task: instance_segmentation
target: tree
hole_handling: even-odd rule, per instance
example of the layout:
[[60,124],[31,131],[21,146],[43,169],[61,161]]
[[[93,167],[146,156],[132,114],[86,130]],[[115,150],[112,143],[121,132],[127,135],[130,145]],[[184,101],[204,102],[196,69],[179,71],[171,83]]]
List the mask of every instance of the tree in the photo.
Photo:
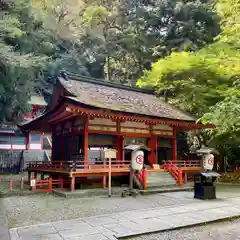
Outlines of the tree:
[[[127,37],[125,46],[126,48],[131,47],[136,55],[140,66],[142,70],[147,69],[151,69],[151,63],[158,59],[169,55],[173,51],[181,51],[185,50],[190,51],[194,51],[213,41],[214,36],[219,32],[218,19],[210,4],[199,1],[180,1],[176,0],[172,1],[162,1],[138,1],[134,4],[130,5],[130,8],[127,8],[126,18],[128,25],[127,32],[134,37],[132,44],[129,44]],[[212,1],[204,1],[208,3]]]
[[152,65],[152,70],[146,71],[144,76],[139,80],[138,84],[141,86],[152,86],[160,93],[168,91],[168,100],[183,109],[195,115],[200,116],[209,110],[209,108],[225,98],[226,91],[234,82],[239,75],[240,69],[240,64],[237,60],[239,56],[235,49],[228,45],[220,43],[216,43],[196,52],[187,52],[173,53],[168,57],[161,59]]
[[[80,0],[1,0],[0,43],[4,45],[2,49],[2,58],[1,63],[4,70],[2,74],[4,78],[1,89],[9,89],[13,86],[22,86],[26,94],[25,98],[18,92],[7,90],[10,95],[15,94],[22,101],[7,102],[3,100],[5,109],[24,109],[27,104],[27,97],[37,88],[38,90],[51,89],[55,78],[61,70],[65,70],[98,78],[105,78],[109,80],[134,85],[136,80],[144,70],[149,68],[156,58],[168,55],[175,49],[181,51],[183,46],[188,42],[188,49],[194,50],[211,41],[218,28],[216,16],[209,4],[202,1],[182,1],[178,0],[168,1],[160,0],[156,2],[138,0],[134,1],[118,0],[92,0],[88,1]],[[24,65],[16,66],[17,59],[21,59]],[[18,69],[27,69],[21,76]],[[8,53],[13,59],[14,65],[7,57]],[[191,28],[191,35],[186,35]],[[6,111],[2,110],[3,116]]]
[[203,115],[201,119],[202,123],[212,123],[217,125],[216,129],[209,130],[209,134],[213,139],[211,140],[219,142],[224,139],[228,141],[235,142],[240,142],[240,89],[237,83],[234,83],[233,88],[229,88],[225,94],[226,97],[221,101],[211,107],[209,112]]
[[[51,89],[53,85],[52,79],[63,69],[85,75],[89,75],[83,49],[81,43],[77,40],[71,25],[70,20],[77,14],[73,13],[69,16],[63,16],[65,4],[61,5],[60,12],[57,12],[59,1],[45,1],[48,5],[44,6],[40,5],[36,7],[36,4],[44,4],[44,1],[24,0],[7,0],[1,7],[2,17],[0,21],[0,42],[3,46],[1,49],[0,56],[2,72],[1,92],[8,95],[2,96],[1,118],[9,118],[9,113],[19,114],[23,111],[27,110],[27,102],[29,97],[36,88],[41,91],[45,89]],[[36,9],[40,10],[37,14]]]
[[13,115],[18,115],[22,111],[26,110],[27,106],[27,100],[34,86],[34,84],[37,79],[39,70],[42,64],[46,59],[42,56],[35,56],[31,54],[22,54],[18,51],[17,46],[13,47],[15,40],[24,36],[26,32],[20,19],[21,14],[23,14],[23,9],[27,8],[26,1],[19,1],[15,4],[9,1],[3,1],[1,5],[1,12],[2,16],[0,22],[0,70],[1,68],[0,75],[1,80],[0,87],[0,119],[9,119]]
[[[210,5],[199,1],[181,1],[177,0],[173,1],[121,1],[93,0],[87,3],[83,16],[86,28],[86,39],[90,39],[97,48],[97,52],[101,52],[101,56],[106,60],[102,63],[106,66],[106,74],[108,79],[112,76],[119,81],[131,80],[134,82],[142,73],[146,69],[150,69],[151,65],[157,58],[167,56],[174,50],[182,51],[183,49],[194,50],[198,49],[208,43],[213,41],[213,37],[217,34],[219,29],[217,16]],[[93,56],[100,55],[99,53]]]
[[240,7],[240,0],[233,0],[227,1],[223,0],[219,0],[217,7],[219,13],[222,17],[222,33],[217,37],[217,41],[223,43],[225,47],[223,50],[228,47],[232,49],[230,57],[223,59],[224,66],[228,71],[229,80],[232,82],[232,86],[225,91],[225,98],[212,107],[211,107],[210,111],[203,115],[201,119],[203,123],[210,122],[216,124],[217,128],[207,132],[213,144],[219,145],[219,149],[222,149],[232,157],[234,158],[234,152],[238,154],[237,148],[239,148],[240,140],[240,114],[239,116],[240,110],[240,63],[239,59],[240,55],[239,51],[240,45],[240,21],[239,17]]
[[[96,6],[87,6],[83,14],[83,23],[85,27],[85,32],[86,36],[85,37],[87,41],[89,40],[97,47],[97,51],[101,50],[106,66],[106,78],[109,82],[112,78],[111,73],[111,68],[110,63],[112,54],[115,53],[113,44],[114,44],[113,37],[114,39],[116,24],[116,16],[114,11],[109,11],[106,7],[102,6]],[[96,55],[94,47],[90,54],[93,56]]]
[[209,143],[218,148],[222,154],[232,154],[233,150],[239,143],[240,136],[239,121],[239,108],[240,94],[239,90],[240,70],[240,63],[239,59],[240,55],[239,49],[240,45],[238,27],[239,29],[239,18],[237,18],[240,8],[240,4],[238,0],[234,0],[229,2],[222,0],[218,0],[217,9],[221,9],[220,14],[223,18],[221,27],[222,31],[216,38],[215,42],[195,52],[187,52],[173,53],[164,59],[161,59],[154,64],[151,71],[147,71],[143,77],[137,82],[141,86],[149,86],[153,87],[160,93],[167,93],[167,100],[190,112],[200,118],[203,123],[210,123],[215,124],[218,128],[209,130],[205,132],[209,138]]
[[4,44],[0,44],[0,76],[1,80],[0,87],[0,119],[4,119],[9,120],[12,116],[16,116],[23,112],[27,110],[27,101],[34,87],[38,72],[42,62],[43,62],[43,59],[38,57],[34,57],[30,55],[20,55],[15,52],[10,48]]
[[240,4],[239,0],[218,0],[216,6],[218,14],[220,15],[222,20],[221,33],[217,38],[218,41],[225,43],[233,44],[234,46],[239,47],[240,43],[240,24],[239,16],[240,8]]

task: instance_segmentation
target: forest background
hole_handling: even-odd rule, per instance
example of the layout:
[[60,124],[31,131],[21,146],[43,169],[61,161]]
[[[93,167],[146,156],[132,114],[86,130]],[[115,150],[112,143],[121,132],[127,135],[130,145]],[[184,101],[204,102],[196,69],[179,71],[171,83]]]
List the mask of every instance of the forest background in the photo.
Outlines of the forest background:
[[33,91],[51,92],[56,76],[63,70],[96,78],[128,85],[153,88],[159,96],[193,115],[203,123],[212,123],[218,125],[216,129],[208,130],[202,133],[204,143],[216,148],[222,157],[227,156],[230,163],[240,163],[240,36],[240,0],[100,0],[0,0],[0,120],[8,120],[12,113],[18,115],[28,110],[28,100]]

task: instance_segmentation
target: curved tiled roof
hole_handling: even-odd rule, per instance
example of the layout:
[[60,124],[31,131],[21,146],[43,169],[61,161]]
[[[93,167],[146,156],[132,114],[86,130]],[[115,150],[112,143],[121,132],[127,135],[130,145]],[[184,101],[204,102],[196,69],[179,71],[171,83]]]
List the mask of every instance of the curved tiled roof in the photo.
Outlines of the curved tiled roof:
[[187,121],[195,121],[195,119],[187,114],[178,109],[162,100],[155,95],[149,90],[145,90],[123,86],[119,84],[114,84],[106,82],[100,80],[98,81],[90,79],[83,77],[73,77],[69,76],[68,81],[63,78],[58,78],[61,84],[69,93],[69,98],[77,102],[85,104],[91,106],[99,108],[106,109],[134,114],[138,114],[155,117]]

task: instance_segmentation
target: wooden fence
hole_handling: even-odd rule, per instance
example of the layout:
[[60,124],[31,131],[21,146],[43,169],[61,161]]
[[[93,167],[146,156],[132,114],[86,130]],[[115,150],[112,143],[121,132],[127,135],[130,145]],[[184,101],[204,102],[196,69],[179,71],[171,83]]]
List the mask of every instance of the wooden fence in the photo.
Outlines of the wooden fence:
[[0,188],[2,188],[11,190],[15,189],[14,190],[18,189],[23,190],[24,188],[24,184],[26,183],[24,177],[22,177],[18,179],[13,178],[9,178],[7,179],[2,176],[0,176]]

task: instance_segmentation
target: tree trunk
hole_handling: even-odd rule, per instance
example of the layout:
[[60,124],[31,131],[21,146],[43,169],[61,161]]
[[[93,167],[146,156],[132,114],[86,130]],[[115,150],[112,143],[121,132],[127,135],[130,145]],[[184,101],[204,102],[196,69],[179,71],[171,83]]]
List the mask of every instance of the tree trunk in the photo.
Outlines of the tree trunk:
[[108,52],[107,61],[107,80],[110,81],[111,81],[111,75],[110,62],[110,57]]
[[223,163],[224,173],[228,172],[226,171],[226,167],[227,157],[225,155],[224,158],[222,159],[224,159]]
[[108,26],[105,26],[103,29],[103,35],[105,39],[106,48],[107,52],[107,80],[110,81],[111,81],[111,76],[110,61],[110,54],[109,47],[108,47],[110,43],[109,44],[108,37]]

